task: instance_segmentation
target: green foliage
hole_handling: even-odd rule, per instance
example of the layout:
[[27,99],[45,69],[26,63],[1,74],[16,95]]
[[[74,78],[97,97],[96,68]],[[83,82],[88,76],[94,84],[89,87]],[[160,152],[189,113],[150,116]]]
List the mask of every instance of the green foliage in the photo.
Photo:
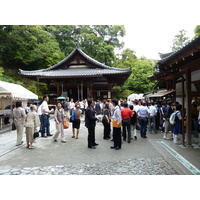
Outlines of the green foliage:
[[118,55],[119,58],[117,58],[115,63],[114,65],[115,67],[124,68],[129,68],[130,66],[134,66],[137,58],[135,54],[135,51],[132,50],[128,48],[129,49],[122,50],[124,51],[120,54],[122,55]]
[[120,25],[81,25],[77,26],[73,25],[63,25],[65,26],[57,25],[53,26],[27,25],[0,25],[0,64],[5,68],[11,68],[20,69],[18,68],[29,70],[46,68],[55,64],[62,60],[65,57],[73,50],[76,44],[78,44],[86,54],[99,61],[108,65],[112,65],[116,59],[115,50],[123,47],[124,43],[119,41],[125,34],[124,26]]
[[122,99],[126,99],[131,93],[132,95],[132,91],[124,88],[123,86],[116,86],[114,87],[113,98]]
[[107,65],[112,66],[115,61],[116,57],[115,52],[116,49],[120,49],[124,46],[124,42],[120,42],[119,38],[124,36],[125,35],[125,31],[124,26],[117,25],[111,26],[113,25],[96,25],[88,26],[90,25],[85,25],[83,26],[78,26],[79,32],[80,33],[76,39],[81,49],[87,54],[93,58]]
[[1,67],[0,68],[0,79],[3,75],[4,69]]
[[127,97],[130,90],[130,94],[133,93],[142,93],[151,92],[153,87],[155,83],[149,81],[147,77],[153,74],[154,74],[156,61],[154,60],[148,59],[144,57],[138,58],[136,56],[134,51],[130,49],[125,49],[116,61],[114,65],[117,67],[124,68],[132,67],[132,73],[124,84],[123,86],[119,87],[116,88],[116,95],[117,95],[123,94],[123,91],[127,91],[126,92]]
[[15,81],[12,77],[12,74],[11,76],[7,73],[5,71],[3,67],[0,67],[0,80],[3,81],[13,83],[15,83]]
[[153,74],[154,74],[155,70],[154,68],[155,66],[155,61],[150,59],[144,58],[146,57],[141,57],[140,59],[136,59],[134,64],[132,68],[132,73],[125,83],[124,86],[127,90],[128,89],[132,91],[132,93],[142,93],[151,92],[153,87],[155,83],[154,82],[150,82],[147,77]]
[[38,89],[37,82],[26,78],[22,78],[18,73],[19,68],[21,69],[30,70],[46,68],[60,62],[64,57],[68,56],[77,44],[79,45],[84,52],[93,58],[107,65],[116,67],[125,68],[132,67],[132,73],[123,86],[115,88],[115,95],[119,98],[125,98],[132,93],[141,93],[151,91],[154,84],[147,79],[147,76],[154,74],[154,61],[144,58],[145,57],[138,59],[135,54],[134,50],[128,49],[123,50],[121,54],[118,55],[114,52],[121,50],[124,46],[124,42],[121,42],[121,38],[125,36],[125,29],[123,25],[50,25],[46,26],[34,25],[0,25],[0,67],[0,79],[8,82],[17,83],[22,85],[38,95],[41,99],[47,88],[47,84],[40,82],[39,85],[39,92]]
[[179,34],[175,35],[175,36],[173,40],[173,46],[171,47],[172,51],[176,51],[180,49],[190,42],[189,37],[185,34],[187,34],[187,31],[186,31],[183,29],[179,31]]
[[197,25],[194,30],[194,34],[195,34],[194,38],[197,38],[195,37],[200,36],[200,25]]
[[17,72],[19,71],[14,69],[8,69],[6,72],[1,66],[0,68],[0,80],[3,81],[18,84],[24,86],[26,88],[39,96],[39,98],[42,98],[45,93],[47,89],[47,84],[45,83],[40,82],[39,85],[39,93],[37,90],[37,81],[34,81],[27,78],[22,78]]
[[[26,81],[27,89],[29,90],[36,94],[37,94],[39,99],[42,99],[47,90],[47,84],[45,83],[39,82],[39,84],[38,86],[36,81],[32,81],[28,83]],[[39,88],[39,92],[38,90]]]
[[63,55],[68,56],[73,50],[75,46],[76,40],[76,38],[78,35],[79,34],[77,28],[76,30],[76,26],[72,25],[52,25],[48,26],[43,26],[42,28],[55,38],[57,43],[58,43],[60,50],[65,54]]
[[115,49],[119,49],[123,47],[124,43],[120,42],[119,38],[125,36],[125,31],[124,26],[118,25],[76,25],[78,26],[72,25],[65,25],[63,26],[57,25],[55,26],[43,26],[43,29],[56,38],[56,42],[57,41],[61,50],[65,55],[65,56],[69,55],[76,45],[77,45],[87,54],[93,58],[107,65],[113,66],[112,65],[116,58],[115,53]]
[[39,69],[51,66],[59,61],[64,58],[64,54],[62,53],[56,40],[54,36],[49,35],[48,32],[44,31],[41,26],[34,25],[18,26],[12,26],[2,25],[0,28],[0,36],[1,40],[0,53],[0,57],[4,68],[10,68],[20,69],[18,68],[27,69]]

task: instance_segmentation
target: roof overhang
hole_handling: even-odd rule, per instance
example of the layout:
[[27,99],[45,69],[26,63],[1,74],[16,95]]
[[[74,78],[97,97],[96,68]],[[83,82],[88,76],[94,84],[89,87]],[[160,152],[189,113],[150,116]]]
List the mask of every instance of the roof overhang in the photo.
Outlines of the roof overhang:
[[153,95],[148,95],[148,98],[155,97],[163,97],[175,92],[177,90],[172,90],[168,91],[164,91],[152,94]]

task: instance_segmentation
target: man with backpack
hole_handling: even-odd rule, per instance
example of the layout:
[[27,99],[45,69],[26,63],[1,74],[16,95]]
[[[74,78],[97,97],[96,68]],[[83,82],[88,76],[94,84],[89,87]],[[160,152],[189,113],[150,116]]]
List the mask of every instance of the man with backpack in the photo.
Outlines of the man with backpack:
[[164,134],[163,139],[169,139],[168,136],[168,134],[171,130],[172,132],[172,126],[169,121],[169,119],[171,115],[173,112],[172,101],[168,102],[168,104],[166,108],[165,115],[165,121],[164,130]]
[[[174,121],[173,124],[174,122],[172,133],[173,131],[173,141],[174,143],[178,143],[178,134],[182,134],[182,119],[183,121],[181,113],[182,105],[178,104],[176,106],[176,111],[170,116],[170,123],[173,123],[171,122]],[[171,117],[173,114],[174,118],[172,121],[172,117]]]

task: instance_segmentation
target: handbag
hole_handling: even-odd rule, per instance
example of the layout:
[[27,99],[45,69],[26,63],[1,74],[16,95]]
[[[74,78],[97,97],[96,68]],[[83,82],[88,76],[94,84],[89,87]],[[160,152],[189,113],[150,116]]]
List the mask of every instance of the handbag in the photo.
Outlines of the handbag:
[[122,127],[122,121],[119,125],[118,127],[118,120],[113,120],[112,123],[112,127],[118,128]]
[[69,128],[69,124],[68,120],[65,120],[63,123],[64,129],[68,129]]
[[39,137],[39,132],[37,131],[35,131],[33,137],[34,139],[38,137]]
[[16,127],[13,121],[12,126],[12,130],[16,130]]

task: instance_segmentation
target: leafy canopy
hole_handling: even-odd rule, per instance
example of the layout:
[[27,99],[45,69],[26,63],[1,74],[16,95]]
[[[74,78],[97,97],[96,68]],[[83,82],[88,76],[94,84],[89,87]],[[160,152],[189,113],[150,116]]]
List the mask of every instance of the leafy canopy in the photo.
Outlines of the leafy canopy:
[[[116,95],[120,95],[125,97],[134,92],[139,93],[151,91],[152,84],[146,77],[154,73],[154,61],[144,58],[137,58],[134,50],[129,49],[125,49],[119,54],[115,54],[124,48],[124,43],[122,40],[126,33],[123,25],[47,25],[43,26],[37,25],[26,25],[22,26],[14,25],[0,25],[0,67],[0,80],[11,82],[15,82],[25,86],[36,94],[37,86],[36,82],[25,78],[22,78],[17,74],[19,69],[32,70],[46,68],[59,62],[64,58],[69,55],[76,45],[77,45],[87,54],[98,61],[110,66],[125,68],[132,67],[132,73],[123,86],[116,87]],[[45,92],[46,85],[40,82],[40,95]]]
[[183,28],[182,31],[181,29],[177,35],[176,34],[173,40],[173,46],[171,47],[172,51],[176,51],[180,49],[190,42],[189,37],[187,35],[187,30],[186,32]]

